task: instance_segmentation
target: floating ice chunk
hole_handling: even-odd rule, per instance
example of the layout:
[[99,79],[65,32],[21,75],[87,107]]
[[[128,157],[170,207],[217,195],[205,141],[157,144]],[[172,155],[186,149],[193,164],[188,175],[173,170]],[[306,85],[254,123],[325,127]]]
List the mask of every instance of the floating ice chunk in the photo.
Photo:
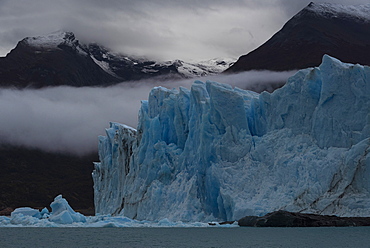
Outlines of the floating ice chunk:
[[56,226],[52,223],[63,224],[70,224],[80,222],[86,222],[86,217],[79,213],[77,213],[71,208],[66,200],[59,194],[50,205],[52,209],[52,214],[46,207],[40,211],[29,207],[24,207],[15,209],[11,214],[11,218],[9,220],[9,224],[6,219],[0,219],[0,224],[8,224],[27,226]]
[[10,225],[10,218],[5,216],[0,216],[0,226],[5,226]]
[[[184,222],[178,221],[174,222],[167,219],[163,219],[160,221],[141,221],[135,220],[122,216],[117,216],[113,217],[108,215],[104,216],[100,215],[96,216],[89,216],[85,217],[87,222],[71,222],[71,215],[66,214],[66,211],[62,211],[59,215],[59,222],[53,222],[48,219],[40,219],[30,216],[26,216],[20,213],[15,215],[11,218],[3,216],[0,216],[0,227],[88,227],[109,227],[107,228],[116,227],[120,228],[125,227],[211,227],[208,223],[196,222]],[[237,225],[216,225],[219,227],[237,227]]]
[[49,211],[46,207],[42,209],[40,213],[41,214],[41,218],[47,218],[50,216],[50,212]]
[[86,222],[86,217],[79,213],[77,213],[71,208],[66,199],[62,198],[62,195],[58,195],[51,204],[50,207],[52,208],[52,212],[49,218],[50,221],[61,224],[70,224],[76,222]]
[[14,210],[11,214],[11,217],[15,217],[17,215],[29,216],[34,217],[39,219],[41,218],[41,214],[39,210],[28,207],[21,207],[23,208],[18,208]]
[[10,220],[10,224],[16,225],[29,226],[35,226],[39,224],[40,223],[40,219],[35,217],[33,217],[29,215],[24,215],[21,213],[19,213],[12,216],[11,216]]

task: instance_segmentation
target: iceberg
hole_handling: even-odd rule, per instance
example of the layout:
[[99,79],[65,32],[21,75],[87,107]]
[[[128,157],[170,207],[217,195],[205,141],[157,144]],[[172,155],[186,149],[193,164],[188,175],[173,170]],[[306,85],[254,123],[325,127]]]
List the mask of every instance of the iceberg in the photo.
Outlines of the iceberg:
[[36,209],[33,209],[29,207],[21,207],[16,209],[11,213],[11,217],[15,217],[17,215],[29,216],[41,219],[42,216],[40,211]]
[[153,88],[147,101],[142,101],[137,130],[119,123],[111,123],[104,136],[99,137],[99,162],[92,173],[96,214],[122,215],[132,219],[158,221],[163,219],[188,222],[218,220],[227,221],[239,219],[247,215],[263,215],[276,210],[296,211],[310,213],[345,216],[370,216],[370,68],[366,66],[347,64],[325,54],[319,67],[301,70],[289,78],[285,86],[271,93],[263,92],[259,94],[215,82],[194,82],[190,90],[181,87],[177,90],[160,87]]
[[52,211],[50,214],[47,208],[42,209],[41,211],[27,207],[23,207],[15,209],[11,214],[8,224],[18,225],[33,226],[58,226],[55,224],[63,224],[82,223],[86,222],[86,217],[81,214],[76,212],[71,208],[66,199],[63,198],[62,195],[58,195],[50,205]]
[[58,195],[50,205],[52,209],[51,215],[49,216],[49,220],[56,223],[63,224],[71,224],[75,222],[86,222],[86,217],[81,214],[76,212],[71,208],[66,199],[63,198],[62,195]]

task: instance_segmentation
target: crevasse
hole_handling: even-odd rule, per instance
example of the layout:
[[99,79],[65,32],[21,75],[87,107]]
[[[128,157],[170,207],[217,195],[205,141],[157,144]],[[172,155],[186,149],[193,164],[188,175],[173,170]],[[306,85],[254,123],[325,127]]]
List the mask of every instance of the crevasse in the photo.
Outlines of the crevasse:
[[370,67],[347,64],[326,55],[319,67],[301,70],[289,79],[284,87],[272,93],[264,92],[260,94],[213,82],[194,82],[190,90],[183,88],[171,90],[157,86],[150,93],[148,100],[142,102],[137,130],[118,123],[112,123],[105,136],[99,137],[99,149],[100,163],[96,163],[93,173],[96,214],[120,214],[134,219],[157,220],[165,218],[184,221],[235,220],[247,215],[262,215],[278,209],[345,216],[370,216]]

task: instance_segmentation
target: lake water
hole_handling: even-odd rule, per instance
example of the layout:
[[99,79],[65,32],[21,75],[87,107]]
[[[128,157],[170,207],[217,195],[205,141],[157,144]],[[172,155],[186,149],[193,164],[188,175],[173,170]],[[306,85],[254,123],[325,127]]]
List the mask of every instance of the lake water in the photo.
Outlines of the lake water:
[[328,248],[333,247],[353,247],[355,248],[370,247],[370,227],[330,228],[332,227],[314,228],[250,228],[246,227],[226,228],[215,227],[203,228],[49,228],[22,227],[18,228],[0,228],[0,248],[21,247],[46,247],[50,248],[67,247],[133,247],[222,247],[252,247],[256,248],[281,247],[287,248],[292,247],[324,247]]

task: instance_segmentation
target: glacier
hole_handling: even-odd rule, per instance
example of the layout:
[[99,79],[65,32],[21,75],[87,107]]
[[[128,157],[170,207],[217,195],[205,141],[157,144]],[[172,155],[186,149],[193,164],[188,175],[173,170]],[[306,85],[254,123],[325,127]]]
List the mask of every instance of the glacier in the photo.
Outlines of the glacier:
[[282,210],[341,216],[370,216],[370,68],[366,66],[347,64],[325,54],[320,66],[301,70],[287,80],[286,85],[272,93],[264,92],[259,94],[215,82],[194,82],[190,90],[181,87],[177,90],[160,87],[153,88],[147,100],[142,102],[139,112],[137,129],[118,123],[111,123],[106,136],[99,136],[99,160],[93,172],[95,210],[97,215],[122,215],[132,219],[156,221],[166,218],[171,221],[185,221],[236,220],[247,215],[262,215],[277,210]]

